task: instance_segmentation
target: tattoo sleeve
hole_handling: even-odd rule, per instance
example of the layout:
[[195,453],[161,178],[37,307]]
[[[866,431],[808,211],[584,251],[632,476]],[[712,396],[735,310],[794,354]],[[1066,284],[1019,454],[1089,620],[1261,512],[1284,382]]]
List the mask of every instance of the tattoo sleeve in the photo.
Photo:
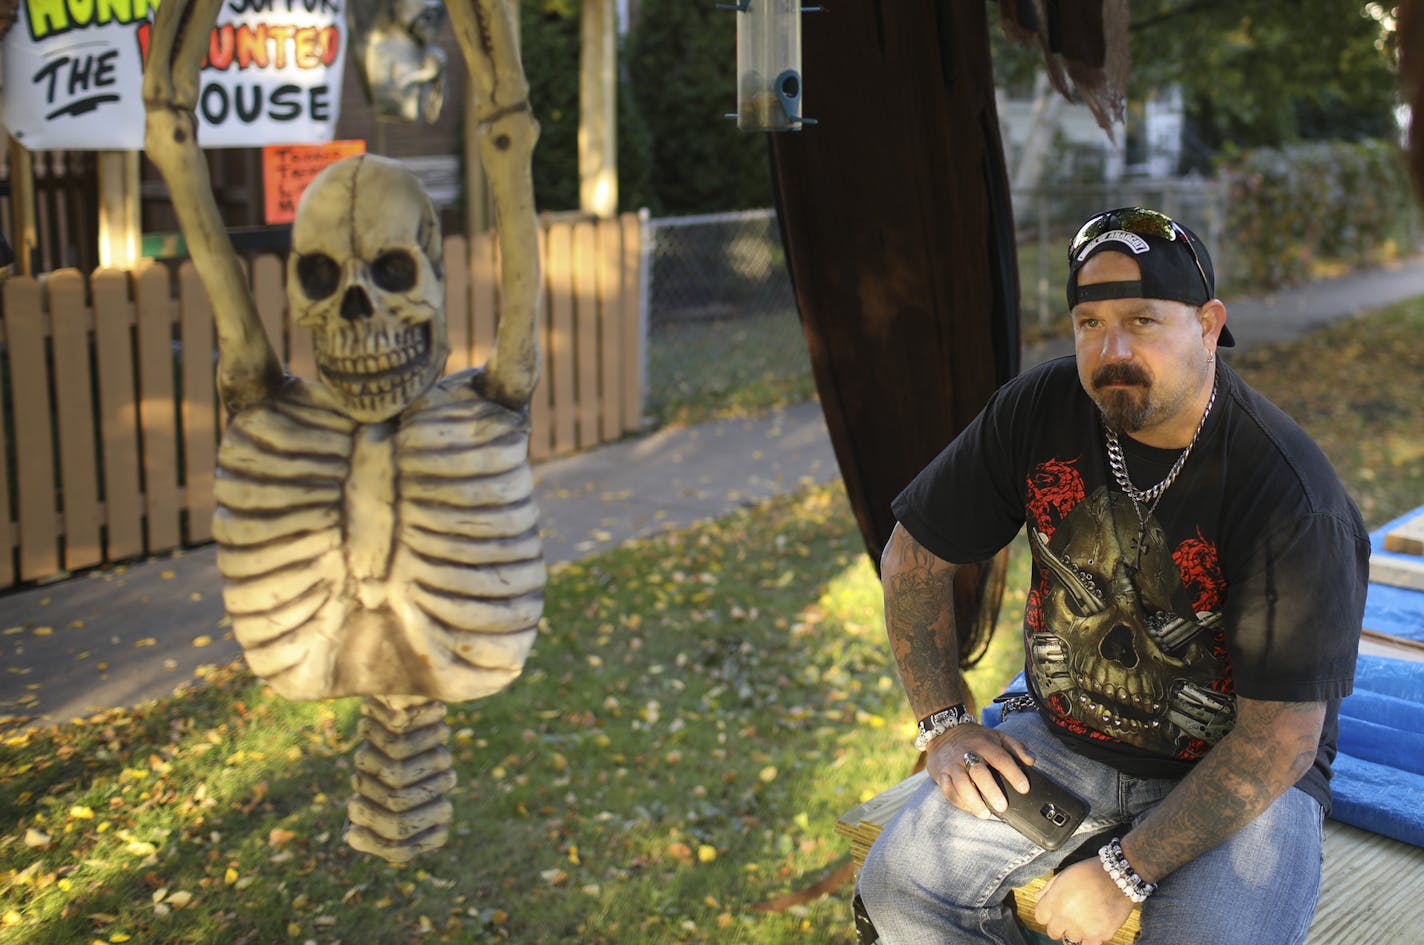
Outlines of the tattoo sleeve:
[[1270,702],[1238,698],[1236,727],[1211,749],[1158,806],[1123,839],[1124,851],[1137,872],[1150,882],[1156,882],[1199,855],[1211,849],[1249,823],[1296,783],[1314,761],[1325,711],[1324,703]]
[[915,714],[920,719],[944,707],[966,702],[958,665],[958,644],[953,611],[953,579],[958,567],[935,556],[916,541],[908,532],[897,524],[881,558],[881,570],[887,632],[900,681]]

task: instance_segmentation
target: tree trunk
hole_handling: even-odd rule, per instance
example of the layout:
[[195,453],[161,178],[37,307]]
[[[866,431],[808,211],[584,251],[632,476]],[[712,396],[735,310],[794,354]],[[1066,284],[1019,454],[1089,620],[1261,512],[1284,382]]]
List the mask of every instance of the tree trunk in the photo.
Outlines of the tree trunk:
[[976,415],[994,389],[1019,370],[1018,291],[1012,212],[996,114],[984,4],[959,2],[844,3],[803,17],[804,113],[819,124],[772,137],[774,179],[791,275],[819,393],[839,464],[868,551],[877,561],[894,523],[889,503],[911,478]]

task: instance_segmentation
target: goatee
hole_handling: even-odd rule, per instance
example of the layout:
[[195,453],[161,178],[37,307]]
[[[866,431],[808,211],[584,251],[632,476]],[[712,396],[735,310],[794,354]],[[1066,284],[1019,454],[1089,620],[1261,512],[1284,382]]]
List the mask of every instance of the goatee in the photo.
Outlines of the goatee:
[[[1145,425],[1151,411],[1151,378],[1143,368],[1131,363],[1117,363],[1101,366],[1092,376],[1093,399],[1098,406],[1108,427],[1120,434],[1136,432]],[[1102,390],[1106,385],[1130,385],[1141,389],[1135,390],[1116,387],[1110,390]]]

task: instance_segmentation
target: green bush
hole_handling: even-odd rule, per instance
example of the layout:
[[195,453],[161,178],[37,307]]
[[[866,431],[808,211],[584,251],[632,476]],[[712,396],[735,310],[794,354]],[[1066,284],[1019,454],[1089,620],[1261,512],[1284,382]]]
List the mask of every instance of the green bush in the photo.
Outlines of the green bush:
[[[532,162],[537,208],[541,211],[566,211],[579,209],[578,133],[579,117],[580,4],[571,0],[541,0],[519,4],[522,61],[530,87],[530,100],[541,129]],[[617,134],[619,190],[619,209],[626,212],[651,205],[651,139],[627,80],[619,81],[617,111]]]
[[767,135],[741,133],[725,115],[736,110],[736,15],[710,2],[703,3],[686,0],[644,0],[627,43],[627,74],[633,95],[651,132],[654,203],[649,205],[655,214],[694,214],[767,207],[772,203]]
[[1235,257],[1231,262],[1232,276],[1238,286],[1272,288],[1303,281],[1335,266],[1352,267],[1375,264],[1399,252],[1401,240],[1410,232],[1413,201],[1403,160],[1397,145],[1384,141],[1318,142],[1252,150],[1228,157],[1219,168],[1231,180],[1226,218]]

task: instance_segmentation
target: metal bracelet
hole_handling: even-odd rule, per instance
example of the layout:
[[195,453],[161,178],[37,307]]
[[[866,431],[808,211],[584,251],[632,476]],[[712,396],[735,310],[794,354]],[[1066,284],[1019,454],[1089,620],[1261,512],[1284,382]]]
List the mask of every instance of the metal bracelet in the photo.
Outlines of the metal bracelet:
[[1001,696],[994,701],[1000,705],[1000,718],[1002,719],[1015,712],[1030,710],[1036,708],[1037,704],[1032,694],[1028,693],[1019,693],[1010,695]]
[[920,751],[925,751],[930,743],[941,734],[959,725],[969,723],[978,723],[978,718],[961,704],[935,713],[919,722],[920,731],[914,741],[914,747]]

